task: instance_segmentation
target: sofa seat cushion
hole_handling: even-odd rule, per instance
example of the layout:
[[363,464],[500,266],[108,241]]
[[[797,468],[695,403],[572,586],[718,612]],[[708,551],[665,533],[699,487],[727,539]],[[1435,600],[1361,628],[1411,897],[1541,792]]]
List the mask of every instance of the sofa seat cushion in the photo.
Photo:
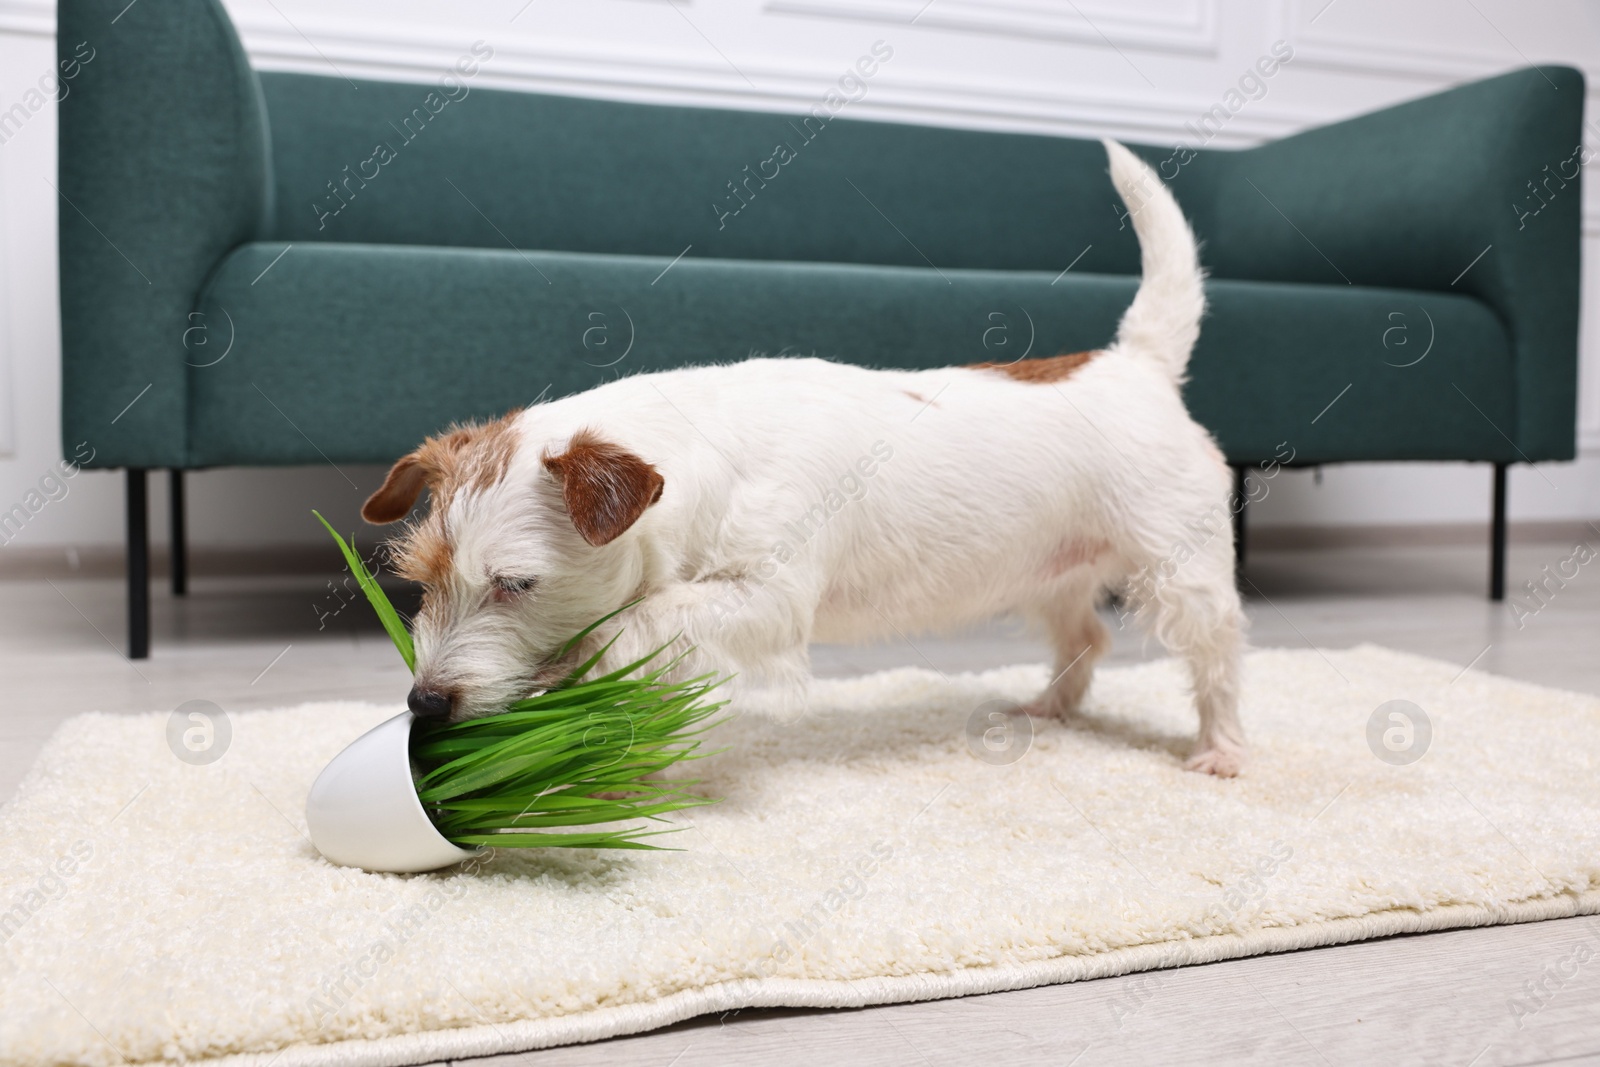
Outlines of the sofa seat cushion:
[[[580,391],[620,375],[762,355],[810,355],[881,367],[928,368],[1092,349],[1109,343],[1138,279],[1094,274],[964,270],[383,245],[254,243],[240,246],[219,265],[200,299],[188,359],[190,466],[389,462],[454,421],[495,416],[535,400]],[[1207,284],[1210,305],[1185,395],[1198,420],[1216,429],[1231,461],[1257,462],[1293,454],[1297,463],[1379,459],[1516,460],[1511,348],[1501,323],[1483,303],[1460,295],[1354,287],[1216,280]]]

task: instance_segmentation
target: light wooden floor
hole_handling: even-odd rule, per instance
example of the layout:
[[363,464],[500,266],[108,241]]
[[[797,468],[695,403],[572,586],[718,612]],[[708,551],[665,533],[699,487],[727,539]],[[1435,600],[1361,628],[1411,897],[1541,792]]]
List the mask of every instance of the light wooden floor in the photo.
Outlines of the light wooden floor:
[[[703,1064],[1100,1064],[1206,1063],[1503,1065],[1556,1063],[1600,1065],[1600,917],[1415,936],[1012,993],[848,1012],[763,1011],[700,1019],[640,1037],[492,1059],[540,1065],[687,1067]],[[199,579],[186,602],[157,595],[154,659],[136,664],[123,660],[121,585],[107,581],[16,581],[0,584],[0,670],[9,698],[0,705],[0,796],[7,796],[61,720],[80,711],[163,711],[198,697],[233,711],[339,697],[401,701],[407,684],[404,669],[360,603],[317,625],[333,602],[322,578]],[[1259,553],[1250,565],[1252,637],[1257,645],[1337,647],[1374,642],[1545,684],[1600,693],[1600,563],[1591,563],[1524,625],[1483,598],[1484,552],[1470,549],[1423,547]],[[933,663],[948,672],[1046,658],[1042,645],[1006,623],[976,633],[867,649],[817,648],[818,673],[842,676],[894,665]],[[1530,1016],[1514,1016],[1511,1004],[1583,943],[1587,959]],[[1572,544],[1515,545],[1509,570],[1512,588],[1571,555]],[[1160,653],[1121,633],[1112,660],[1129,661]]]

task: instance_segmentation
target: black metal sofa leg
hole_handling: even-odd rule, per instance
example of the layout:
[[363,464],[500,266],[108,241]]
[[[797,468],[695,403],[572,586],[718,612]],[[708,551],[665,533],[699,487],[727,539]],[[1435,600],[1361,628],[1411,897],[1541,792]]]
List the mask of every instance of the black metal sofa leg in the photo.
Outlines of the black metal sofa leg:
[[126,473],[125,501],[127,526],[126,559],[129,659],[148,659],[150,622],[147,472],[144,468],[129,468]]
[[1507,463],[1497,462],[1494,466],[1492,500],[1490,563],[1490,599],[1497,602],[1505,600],[1505,570],[1507,531],[1506,501],[1507,495]]
[[185,486],[185,472],[181,469],[174,468],[169,470],[169,508],[171,584],[173,596],[178,597],[186,596],[188,581]]

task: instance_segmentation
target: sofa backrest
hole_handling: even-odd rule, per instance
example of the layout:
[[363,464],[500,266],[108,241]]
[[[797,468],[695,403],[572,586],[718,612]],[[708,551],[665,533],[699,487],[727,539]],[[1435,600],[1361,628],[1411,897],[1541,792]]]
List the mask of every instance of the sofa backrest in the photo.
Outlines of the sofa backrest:
[[814,115],[650,105],[485,89],[456,74],[445,84],[348,83],[341,78],[267,73],[260,75],[271,119],[278,239],[497,247],[676,256],[692,244],[694,256],[977,268],[1060,271],[1092,245],[1077,269],[1136,274],[1138,249],[1107,177],[1104,149],[1094,141],[858,121],[831,116],[820,98]]

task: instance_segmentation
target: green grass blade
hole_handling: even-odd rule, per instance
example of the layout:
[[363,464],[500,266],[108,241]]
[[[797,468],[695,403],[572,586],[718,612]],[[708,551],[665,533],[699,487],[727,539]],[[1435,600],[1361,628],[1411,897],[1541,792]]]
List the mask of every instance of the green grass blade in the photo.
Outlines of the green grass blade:
[[572,833],[543,834],[528,832],[473,834],[451,839],[460,845],[469,847],[486,846],[497,848],[543,848],[556,847],[579,848],[608,848],[662,851],[678,851],[643,842],[641,838],[676,831],[654,831],[633,833],[621,831],[588,834]]
[[590,624],[569,639],[558,651],[554,658],[558,659],[569,652],[602,625],[641,602],[643,598],[639,597]]
[[404,623],[375,579],[375,573],[369,573],[357,552],[317,511],[313,510],[313,514],[337,542],[349,568],[377,614],[379,619],[409,669],[414,672],[415,654],[411,636]]

